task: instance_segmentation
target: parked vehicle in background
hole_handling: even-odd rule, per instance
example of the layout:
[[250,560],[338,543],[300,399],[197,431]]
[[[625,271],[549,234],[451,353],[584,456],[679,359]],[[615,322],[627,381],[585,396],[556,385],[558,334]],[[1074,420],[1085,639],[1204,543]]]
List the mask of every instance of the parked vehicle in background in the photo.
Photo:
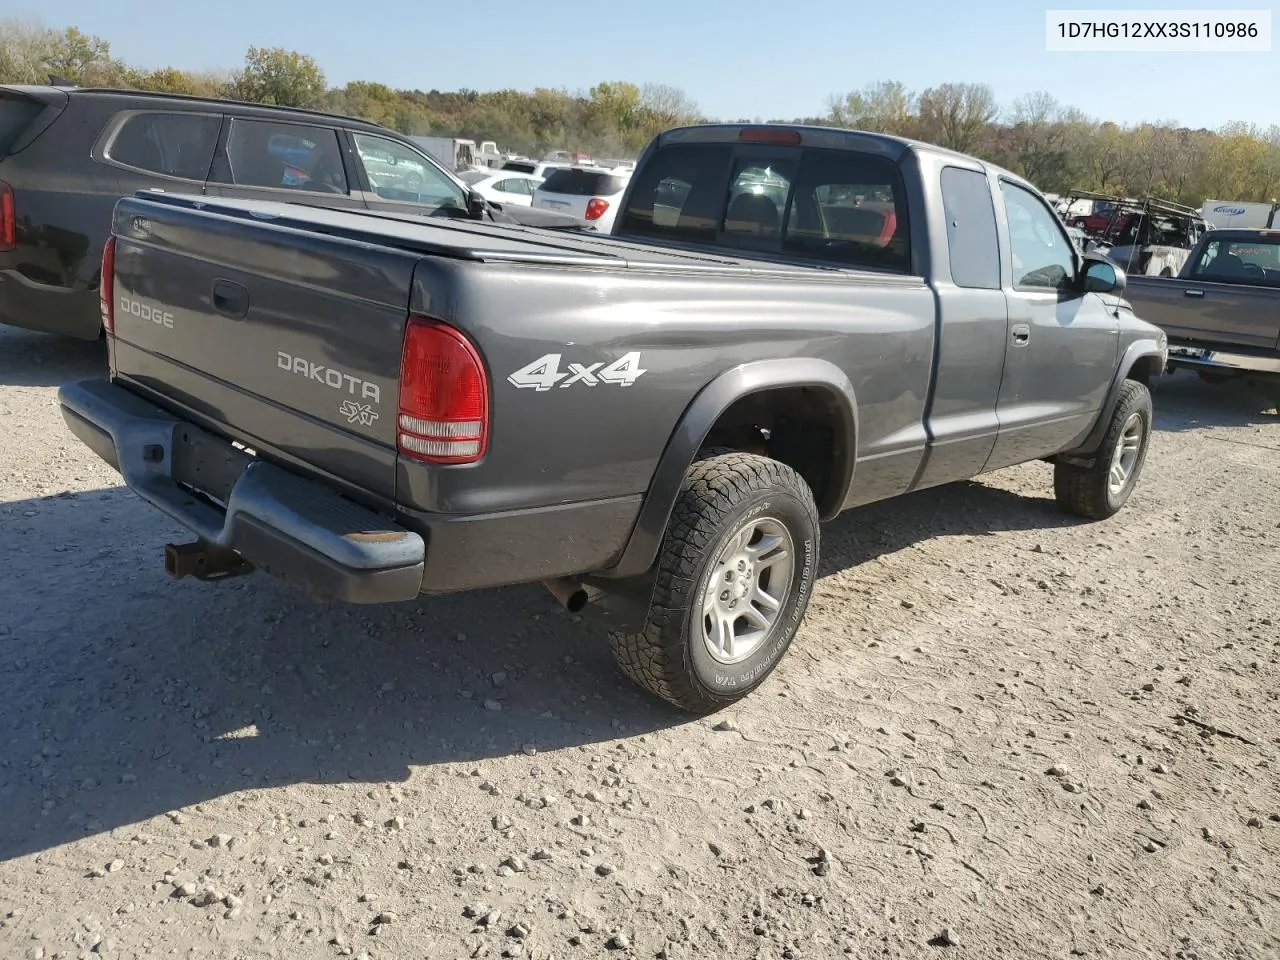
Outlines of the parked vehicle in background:
[[565,164],[543,161],[536,161],[524,158],[504,160],[500,170],[527,174],[543,180],[554,170],[565,169],[569,165]]
[[[1111,196],[1084,191],[1074,191],[1059,201],[1057,206],[1069,228],[1081,229],[1086,236],[1085,249],[1104,253],[1130,275],[1173,276],[1179,272],[1191,249],[1209,227],[1196,209],[1153,197],[1136,198]],[[1083,205],[1089,206],[1089,213],[1079,213]]]
[[533,206],[577,217],[601,232],[608,233],[614,224],[620,201],[630,179],[632,172],[582,166],[552,170],[533,194]]
[[498,168],[510,155],[502,151],[494,141],[484,141],[479,144],[475,156],[475,167],[494,169]]
[[511,204],[530,207],[535,190],[543,181],[537,176],[514,171],[477,169],[460,173],[458,178],[490,201],[502,205]]
[[[1123,304],[1124,272],[1103,258],[1077,255],[1052,209],[1025,180],[971,157],[893,137],[827,128],[717,124],[667,130],[640,157],[610,235],[387,217],[232,199],[149,194],[120,201],[105,258],[103,310],[109,325],[109,375],[58,391],[68,428],[116,469],[139,495],[194,532],[194,542],[165,548],[168,572],[210,578],[263,569],[321,594],[370,604],[507,584],[542,582],[567,609],[601,612],[620,668],[643,688],[689,712],[708,713],[745,697],[770,675],[792,642],[822,568],[820,523],[856,506],[1042,458],[1054,463],[1055,496],[1064,509],[1094,520],[1112,516],[1131,498],[1144,464],[1153,422],[1147,381],[1164,368],[1164,336]],[[96,576],[132,575],[107,563]]]
[[1211,230],[1202,237],[1177,278],[1131,278],[1126,297],[1144,317],[1161,328],[1169,338],[1171,366],[1197,369],[1207,380],[1221,380],[1235,375],[1280,380],[1280,230],[1232,228]]
[[415,136],[407,138],[431,156],[452,173],[478,166],[476,144],[474,140],[455,138]]
[[119,198],[146,189],[210,196],[284,200],[338,209],[425,216],[478,217],[581,230],[581,221],[524,206],[495,211],[408,138],[366,121],[310,111],[165,94],[79,88],[0,86],[0,323],[85,338],[99,337],[102,327],[98,298],[102,246],[110,230],[112,209]]
[[1201,209],[1202,216],[1212,229],[1229,228],[1269,228],[1280,225],[1277,221],[1277,215],[1280,211],[1280,204],[1274,201],[1266,203],[1205,200]]
[[1104,232],[1098,243],[1105,248],[1106,255],[1132,275],[1173,277],[1180,272],[1194,246],[1209,228],[1197,210],[1168,201],[1145,197],[1127,211],[1123,205],[1114,212],[1115,223],[1124,225]]

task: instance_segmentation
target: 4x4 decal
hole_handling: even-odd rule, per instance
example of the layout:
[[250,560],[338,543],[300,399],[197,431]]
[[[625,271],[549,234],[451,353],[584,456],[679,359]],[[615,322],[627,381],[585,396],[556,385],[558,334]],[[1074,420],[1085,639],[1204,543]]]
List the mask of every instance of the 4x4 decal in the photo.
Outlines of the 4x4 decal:
[[628,387],[634,384],[647,371],[641,368],[641,352],[631,352],[605,366],[603,361],[589,364],[569,363],[567,372],[560,369],[562,355],[558,353],[547,354],[519,369],[507,377],[508,382],[518,388],[529,388],[541,393],[558,386],[564,388],[580,384],[591,387],[601,383]]

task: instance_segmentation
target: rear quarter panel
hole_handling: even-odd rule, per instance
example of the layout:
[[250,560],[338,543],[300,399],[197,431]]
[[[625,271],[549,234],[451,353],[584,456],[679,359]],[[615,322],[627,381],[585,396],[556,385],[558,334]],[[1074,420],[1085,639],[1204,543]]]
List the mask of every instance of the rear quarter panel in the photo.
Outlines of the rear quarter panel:
[[[689,404],[717,375],[748,361],[798,357],[821,357],[845,371],[854,386],[860,419],[859,458],[869,472],[896,470],[905,489],[915,471],[924,442],[922,414],[930,376],[935,316],[933,294],[919,278],[835,275],[818,270],[788,277],[654,269],[598,269],[512,264],[477,264],[432,258],[421,262],[413,280],[412,311],[454,324],[474,338],[489,370],[493,435],[484,461],[464,467],[428,467],[400,460],[397,501],[413,510],[466,513],[528,508],[638,494],[646,491],[662,452]],[[640,372],[631,386],[572,377],[570,363],[600,373],[608,364],[637,352]],[[520,388],[509,377],[550,354],[566,376],[548,389]]]

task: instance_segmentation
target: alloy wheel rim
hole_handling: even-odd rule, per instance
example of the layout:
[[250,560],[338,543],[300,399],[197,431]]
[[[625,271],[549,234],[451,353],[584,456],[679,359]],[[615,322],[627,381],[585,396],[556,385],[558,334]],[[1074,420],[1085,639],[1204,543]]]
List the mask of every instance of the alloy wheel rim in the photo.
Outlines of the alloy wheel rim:
[[1144,430],[1141,413],[1133,413],[1126,421],[1114,448],[1108,476],[1108,487],[1113,496],[1121,494],[1132,480],[1141,450]]
[[780,617],[790,593],[795,561],[794,542],[786,527],[775,518],[762,517],[749,520],[731,536],[708,571],[704,581],[700,606],[703,642],[710,656],[721,664],[730,665],[744,661],[756,651],[770,633]]

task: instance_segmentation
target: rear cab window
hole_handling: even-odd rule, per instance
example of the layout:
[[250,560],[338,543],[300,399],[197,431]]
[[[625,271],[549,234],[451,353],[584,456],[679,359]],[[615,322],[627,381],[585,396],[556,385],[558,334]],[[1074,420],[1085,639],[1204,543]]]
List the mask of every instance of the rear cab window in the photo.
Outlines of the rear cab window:
[[622,191],[626,185],[625,179],[607,172],[578,169],[555,169],[550,172],[539,188],[541,192],[571,196],[612,196]]
[[619,218],[616,234],[729,248],[852,267],[907,272],[910,264],[905,189],[898,166],[884,158],[852,150],[713,142],[669,144],[648,158]]

